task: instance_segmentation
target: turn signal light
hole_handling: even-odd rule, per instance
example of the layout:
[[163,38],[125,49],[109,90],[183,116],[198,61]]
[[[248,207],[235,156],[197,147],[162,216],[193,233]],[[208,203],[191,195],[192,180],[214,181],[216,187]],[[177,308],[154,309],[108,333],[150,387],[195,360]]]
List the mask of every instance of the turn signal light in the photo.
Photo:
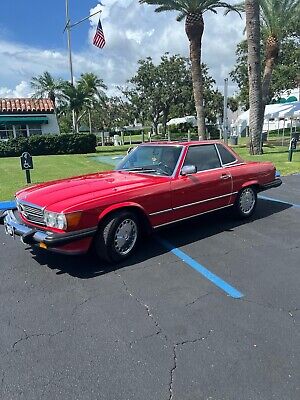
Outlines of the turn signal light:
[[39,246],[40,248],[47,249],[47,245],[45,243],[41,242],[40,241]]
[[67,222],[67,227],[70,228],[75,228],[79,223],[81,218],[82,212],[73,212],[75,213],[65,214],[65,215]]

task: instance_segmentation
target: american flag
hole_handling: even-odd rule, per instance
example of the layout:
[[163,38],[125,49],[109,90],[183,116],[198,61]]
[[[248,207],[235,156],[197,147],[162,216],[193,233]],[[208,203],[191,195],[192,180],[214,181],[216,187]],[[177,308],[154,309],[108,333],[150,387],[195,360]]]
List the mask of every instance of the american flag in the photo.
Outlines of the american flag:
[[101,23],[100,18],[99,20],[96,32],[93,40],[93,44],[97,47],[102,48],[105,46],[105,39]]

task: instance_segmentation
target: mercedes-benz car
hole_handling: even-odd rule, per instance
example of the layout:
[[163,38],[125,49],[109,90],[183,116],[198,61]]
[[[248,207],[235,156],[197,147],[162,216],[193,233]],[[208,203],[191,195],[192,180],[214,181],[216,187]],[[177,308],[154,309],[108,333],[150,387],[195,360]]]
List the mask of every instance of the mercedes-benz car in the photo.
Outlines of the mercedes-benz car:
[[257,202],[257,193],[278,186],[282,183],[280,178],[276,178],[276,169],[271,162],[248,162],[243,160],[230,148],[220,141],[203,141],[201,142],[162,142],[142,144],[136,147],[124,157],[114,171],[101,172],[48,182],[27,187],[16,193],[16,207],[6,211],[0,216],[0,221],[4,226],[6,233],[14,237],[19,236],[23,243],[49,250],[69,254],[85,253],[94,247],[99,257],[112,262],[117,262],[131,255],[135,250],[142,235],[156,229],[203,214],[226,208],[232,208],[235,214],[242,218],[250,217],[254,212]]

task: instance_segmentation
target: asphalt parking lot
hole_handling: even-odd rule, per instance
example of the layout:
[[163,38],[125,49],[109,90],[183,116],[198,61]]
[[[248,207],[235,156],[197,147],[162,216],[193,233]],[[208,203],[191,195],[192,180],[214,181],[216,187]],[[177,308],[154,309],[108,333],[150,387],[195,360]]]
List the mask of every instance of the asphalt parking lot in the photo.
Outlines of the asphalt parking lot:
[[253,218],[246,222],[234,220],[228,211],[208,215],[161,230],[141,246],[136,256],[122,265],[111,268],[99,264],[91,256],[67,257],[32,250],[6,236],[0,226],[0,266],[2,274],[0,284],[0,399],[34,399],[177,400],[297,400],[300,396],[300,174],[284,178],[282,186],[264,193]]

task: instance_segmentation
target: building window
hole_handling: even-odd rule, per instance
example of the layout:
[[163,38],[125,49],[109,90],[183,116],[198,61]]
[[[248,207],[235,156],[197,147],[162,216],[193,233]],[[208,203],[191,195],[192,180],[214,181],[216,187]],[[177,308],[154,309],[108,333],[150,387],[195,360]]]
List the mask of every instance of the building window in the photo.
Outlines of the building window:
[[0,124],[0,139],[10,139],[14,137],[13,134],[13,130],[12,126],[4,125],[5,124]]
[[28,137],[27,132],[27,125],[15,125],[15,130],[16,138],[21,137]]
[[32,125],[28,125],[29,130],[29,134],[30,136],[35,135],[42,135],[42,128],[41,124],[30,124]]

